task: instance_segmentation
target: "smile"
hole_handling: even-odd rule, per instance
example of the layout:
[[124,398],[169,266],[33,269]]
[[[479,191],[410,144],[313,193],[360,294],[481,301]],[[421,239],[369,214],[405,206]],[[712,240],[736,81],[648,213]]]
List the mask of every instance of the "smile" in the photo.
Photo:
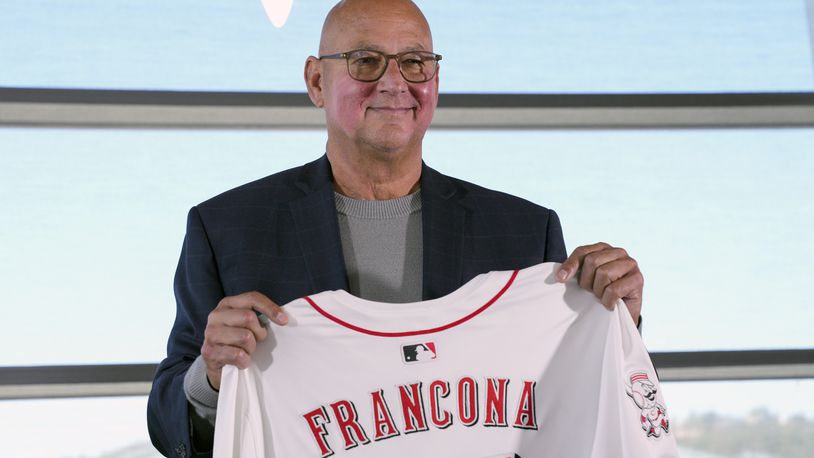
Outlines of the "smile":
[[411,107],[400,108],[390,107],[370,107],[369,109],[377,112],[391,114],[402,114],[411,112],[415,109]]

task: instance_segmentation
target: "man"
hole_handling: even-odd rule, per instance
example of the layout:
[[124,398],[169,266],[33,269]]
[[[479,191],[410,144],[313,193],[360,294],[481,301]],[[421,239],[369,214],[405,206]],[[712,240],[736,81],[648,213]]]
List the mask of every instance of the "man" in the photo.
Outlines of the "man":
[[635,322],[640,316],[643,279],[636,262],[623,250],[601,243],[577,248],[567,259],[558,216],[552,211],[517,198],[441,175],[422,163],[422,142],[438,101],[439,72],[429,27],[421,11],[408,0],[348,0],[335,6],[327,16],[321,35],[319,56],[307,58],[304,77],[311,102],[325,111],[328,138],[325,156],[315,162],[253,182],[222,194],[189,210],[187,233],[175,280],[177,316],[168,344],[168,356],[159,366],[149,401],[147,422],[154,445],[167,456],[205,456],[211,448],[215,410],[222,366],[230,364],[246,368],[257,342],[266,338],[269,330],[260,325],[256,312],[265,314],[277,325],[285,325],[287,318],[280,304],[324,290],[344,289],[368,299],[404,302],[436,298],[449,293],[482,272],[523,268],[546,261],[564,262],[558,278],[564,282],[578,275],[580,285],[593,291],[608,308],[623,298]]

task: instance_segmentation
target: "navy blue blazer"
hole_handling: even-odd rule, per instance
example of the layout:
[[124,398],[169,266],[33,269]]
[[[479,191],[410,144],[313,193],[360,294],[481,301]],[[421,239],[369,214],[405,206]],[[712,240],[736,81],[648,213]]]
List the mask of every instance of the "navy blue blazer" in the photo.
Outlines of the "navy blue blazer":
[[[208,315],[223,297],[257,290],[279,304],[326,290],[347,289],[347,279],[340,239],[330,164],[325,155],[316,161],[234,188],[189,210],[186,234],[174,282],[177,312],[167,346],[167,357],[159,364],[148,402],[148,427],[153,444],[165,456],[192,457],[188,404],[183,389],[184,374],[200,352]],[[522,199],[449,177],[423,165],[421,177],[423,256],[423,300],[445,296],[479,274],[495,270],[518,269],[549,261],[562,262],[567,257],[560,224],[555,212]]]

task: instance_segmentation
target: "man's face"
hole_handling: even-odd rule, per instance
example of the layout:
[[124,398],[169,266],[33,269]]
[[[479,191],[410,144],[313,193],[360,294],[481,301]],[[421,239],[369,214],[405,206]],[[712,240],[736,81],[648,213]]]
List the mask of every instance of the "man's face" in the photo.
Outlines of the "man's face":
[[[390,59],[384,75],[377,82],[359,82],[349,76],[345,59],[327,59],[320,62],[322,70],[322,86],[329,137],[345,144],[353,144],[359,149],[372,149],[386,153],[419,146],[432,119],[438,96],[438,73],[432,80],[422,83],[408,83],[400,74],[395,59]],[[396,9],[374,8],[341,21],[341,25],[334,29],[328,42],[328,49],[321,50],[323,54],[330,54],[358,49],[370,49],[392,54],[413,50],[432,51],[432,45],[430,33],[423,19]]]

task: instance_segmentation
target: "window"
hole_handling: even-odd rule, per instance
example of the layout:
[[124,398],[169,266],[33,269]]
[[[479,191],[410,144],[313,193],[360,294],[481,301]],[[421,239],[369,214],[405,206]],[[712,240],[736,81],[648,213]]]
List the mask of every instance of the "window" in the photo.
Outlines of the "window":
[[[627,248],[639,261],[645,276],[645,339],[651,351],[809,347],[814,312],[799,288],[810,278],[814,244],[808,234],[814,223],[813,183],[814,159],[806,150],[814,141],[814,130],[806,129],[731,130],[430,131],[425,142],[425,161],[439,171],[526,198],[556,210],[562,219],[568,248],[601,240]],[[324,131],[268,131],[0,129],[0,182],[4,183],[4,199],[0,200],[1,255],[0,282],[7,304],[0,345],[15,349],[33,333],[48,337],[37,345],[3,355],[1,365],[155,362],[161,359],[175,312],[172,284],[189,207],[234,186],[318,158],[324,150]]]
[[[14,350],[3,352],[0,365],[83,364],[110,362],[155,362],[162,359],[175,312],[172,282],[185,230],[186,214],[190,207],[227,189],[320,156],[324,150],[324,133],[301,131],[282,132],[230,131],[0,129],[0,181],[3,185],[3,197],[0,201],[0,286],[6,294],[0,343]],[[31,334],[38,336],[33,346],[19,346],[20,341],[31,341]]]
[[119,457],[158,458],[162,456],[151,445],[147,431],[146,418],[147,396],[134,397],[49,399],[32,400],[0,401],[0,434],[3,456],[27,458],[55,458],[82,457],[94,458]]
[[[812,106],[798,95],[768,94],[768,105],[748,106],[782,126],[759,129],[581,130],[430,130],[424,145],[426,162],[442,172],[523,197],[558,211],[569,249],[601,239],[628,249],[645,271],[645,340],[651,351],[811,348],[812,311],[805,288],[812,276],[814,205],[813,125],[804,112]],[[324,152],[325,130],[181,130],[157,129],[38,128],[0,127],[0,288],[4,293],[0,366],[157,362],[162,358],[175,311],[172,283],[189,207],[229,188],[316,158]],[[446,2],[417,0],[433,27],[435,51],[442,54],[441,93],[495,93],[505,101],[507,94],[624,94],[677,93],[678,100],[696,101],[691,93],[814,93],[812,0],[688,0],[683,2],[526,0],[508,2]],[[0,87],[174,91],[227,91],[225,101],[264,93],[303,92],[302,69],[305,56],[316,53],[320,27],[331,2],[297,0],[285,28],[273,29],[258,2],[210,2],[9,0],[0,5]],[[812,380],[795,381],[671,382],[663,385],[683,456],[807,456],[814,447]],[[0,438],[6,455],[31,457],[74,456],[158,456],[149,444],[144,419],[146,397],[0,401]],[[35,102],[14,105],[0,99],[3,121],[46,125],[65,121]],[[171,115],[199,122],[223,106],[203,110],[194,102],[185,102]],[[550,110],[536,116],[585,120],[585,105],[562,111]],[[456,105],[470,121],[490,110]],[[133,107],[114,97],[108,100],[119,114]],[[110,94],[93,93],[95,115]],[[274,107],[277,119],[287,116],[286,107]],[[51,431],[51,441],[38,440],[43,430]],[[124,99],[145,95],[129,91]],[[700,122],[719,126],[702,115]]]
[[645,276],[644,306],[645,338],[650,351],[809,347],[814,314],[801,287],[813,273],[808,260],[814,256],[814,242],[809,234],[814,221],[814,187],[810,178],[814,173],[814,160],[806,145],[814,144],[814,129],[757,130],[543,131],[430,131],[425,142],[425,160],[440,170],[484,186],[509,192],[558,211],[569,251],[579,245],[601,241],[624,247],[638,260]]
[[[418,1],[433,28],[435,50],[445,56],[440,68],[443,92],[598,93],[657,92],[779,92],[814,90],[805,0],[690,0],[679,2],[655,2],[646,0],[569,2],[564,0],[496,2],[469,2],[464,9],[459,2]],[[305,56],[316,53],[322,21],[332,2],[296,1],[286,25],[278,30],[268,22],[259,1],[238,3],[146,0],[110,3],[103,0],[47,1],[12,0],[0,6],[0,26],[5,38],[0,43],[0,62],[8,63],[0,74],[0,86],[78,88],[304,92],[302,73]]]

